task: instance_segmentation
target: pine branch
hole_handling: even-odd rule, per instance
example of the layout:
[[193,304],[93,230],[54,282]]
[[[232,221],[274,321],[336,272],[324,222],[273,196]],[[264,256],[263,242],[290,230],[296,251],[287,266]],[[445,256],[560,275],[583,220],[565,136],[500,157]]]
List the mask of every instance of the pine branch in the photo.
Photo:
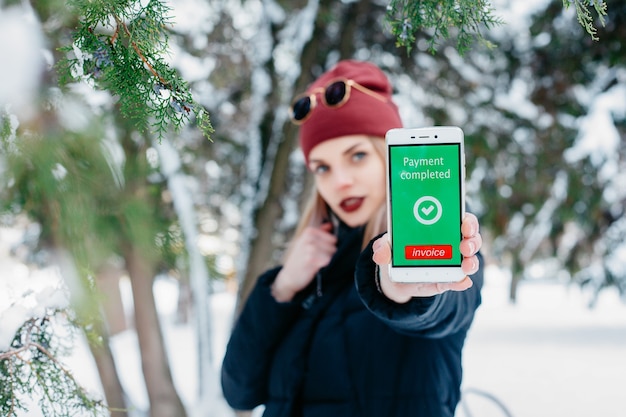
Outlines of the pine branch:
[[428,49],[431,53],[435,53],[440,42],[451,37],[451,29],[455,29],[457,38],[456,47],[460,54],[464,54],[476,40],[490,48],[494,46],[484,38],[481,32],[481,28],[488,28],[502,24],[502,20],[492,14],[493,10],[489,4],[483,0],[450,0],[446,1],[432,0],[391,0],[387,13],[387,18],[391,25],[392,33],[397,37],[397,45],[406,47],[409,53],[415,43],[420,31],[429,32]]
[[50,315],[42,319],[34,318],[27,321],[18,331],[8,351],[0,353],[0,415],[11,417],[17,416],[18,411],[27,411],[19,398],[28,398],[39,397],[39,406],[44,415],[76,415],[78,410],[80,415],[90,415],[95,416],[104,415],[106,408],[102,401],[91,399],[69,370],[63,366],[57,358],[60,352],[49,325]]
[[[462,56],[477,41],[484,44],[489,48],[495,46],[484,38],[481,32],[481,28],[487,29],[504,23],[501,19],[493,15],[494,10],[487,0],[391,0],[387,14],[387,19],[390,23],[392,32],[397,38],[396,45],[406,47],[409,53],[415,43],[420,31],[429,32],[428,49],[433,55],[441,41],[451,37],[451,29],[455,29],[457,41],[455,46]],[[568,8],[573,5],[576,11],[578,21],[581,25],[591,36],[593,40],[598,40],[594,19],[590,11],[594,9],[603,27],[607,13],[607,3],[603,0],[563,0],[564,7]]]
[[579,23],[591,37],[593,41],[598,41],[600,39],[597,35],[597,29],[594,25],[594,19],[589,9],[594,9],[598,16],[601,25],[605,27],[605,18],[607,14],[607,3],[603,0],[563,0],[563,6],[567,9],[573,5],[577,15],[577,19]]
[[108,1],[72,0],[69,4],[80,17],[72,45],[61,49],[67,53],[67,58],[60,63],[59,68],[63,84],[70,82],[88,82],[96,88],[109,91],[118,101],[121,113],[133,121],[140,131],[150,130],[161,139],[172,125],[177,131],[193,118],[203,134],[209,139],[213,130],[207,110],[195,101],[186,82],[161,58],[167,51],[168,40],[166,28],[169,24],[167,13],[171,10],[163,1],[151,0],[144,2],[126,0]]

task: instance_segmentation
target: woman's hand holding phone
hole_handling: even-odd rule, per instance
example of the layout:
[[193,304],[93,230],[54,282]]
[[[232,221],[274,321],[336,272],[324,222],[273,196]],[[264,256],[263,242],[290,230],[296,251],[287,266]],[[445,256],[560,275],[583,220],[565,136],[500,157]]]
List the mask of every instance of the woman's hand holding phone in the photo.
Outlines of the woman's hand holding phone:
[[436,295],[448,291],[464,291],[474,284],[469,276],[478,271],[479,261],[476,255],[482,245],[482,238],[479,232],[479,222],[475,215],[466,212],[461,225],[461,231],[463,238],[460,244],[460,250],[464,257],[462,264],[462,270],[466,274],[465,278],[457,282],[413,283],[400,283],[392,281],[389,277],[387,265],[391,262],[391,248],[387,234],[383,235],[373,243],[373,261],[380,266],[380,288],[384,295],[391,300],[398,303],[405,303],[414,297],[426,297]]
[[327,265],[336,251],[337,239],[332,232],[332,223],[328,222],[318,227],[307,227],[294,242],[289,255],[271,287],[272,294],[278,302],[289,302],[295,294],[305,288],[314,278],[319,270]]

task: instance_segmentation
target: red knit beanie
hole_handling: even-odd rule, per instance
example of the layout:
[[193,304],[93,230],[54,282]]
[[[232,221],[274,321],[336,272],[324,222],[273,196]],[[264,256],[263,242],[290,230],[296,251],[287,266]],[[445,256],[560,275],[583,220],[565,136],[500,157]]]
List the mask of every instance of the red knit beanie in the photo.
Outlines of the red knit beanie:
[[313,83],[309,87],[306,92],[308,93],[317,88],[324,88],[330,83],[339,79],[352,80],[367,89],[376,93],[377,97],[367,94],[352,86],[348,101],[341,106],[330,108],[322,103],[321,92],[316,93],[317,103],[311,114],[300,127],[300,146],[308,166],[309,153],[316,145],[327,140],[349,135],[362,134],[384,138],[387,131],[392,128],[403,127],[396,105],[391,101],[392,87],[386,75],[376,66],[370,63],[351,60],[344,60],[322,75]]

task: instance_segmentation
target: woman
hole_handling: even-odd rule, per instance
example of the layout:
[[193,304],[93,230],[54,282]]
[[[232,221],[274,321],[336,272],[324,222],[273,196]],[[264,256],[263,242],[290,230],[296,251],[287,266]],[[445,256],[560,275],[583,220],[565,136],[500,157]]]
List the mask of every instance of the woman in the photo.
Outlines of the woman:
[[300,144],[307,166],[314,175],[314,190],[282,265],[263,274],[248,299],[231,335],[222,367],[222,385],[225,398],[234,409],[247,410],[265,404],[264,416],[301,416],[306,417],[353,416],[452,417],[460,397],[462,347],[475,310],[479,306],[482,277],[477,253],[482,243],[476,217],[466,213],[462,225],[463,271],[469,276],[457,283],[423,284],[401,284],[390,281],[383,266],[390,262],[390,246],[384,232],[386,202],[384,136],[389,129],[401,126],[399,114],[391,98],[392,89],[384,73],[372,64],[349,60],[342,61],[312,84],[305,94],[296,98],[291,109],[292,120],[300,126]]

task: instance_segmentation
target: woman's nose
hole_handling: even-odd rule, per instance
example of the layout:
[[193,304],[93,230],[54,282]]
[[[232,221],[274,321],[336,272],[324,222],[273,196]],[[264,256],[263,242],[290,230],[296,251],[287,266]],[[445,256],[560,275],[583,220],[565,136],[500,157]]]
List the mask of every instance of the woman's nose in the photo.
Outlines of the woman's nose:
[[349,170],[343,169],[335,169],[334,175],[335,184],[337,188],[343,188],[350,185],[354,184],[354,179],[352,174]]

